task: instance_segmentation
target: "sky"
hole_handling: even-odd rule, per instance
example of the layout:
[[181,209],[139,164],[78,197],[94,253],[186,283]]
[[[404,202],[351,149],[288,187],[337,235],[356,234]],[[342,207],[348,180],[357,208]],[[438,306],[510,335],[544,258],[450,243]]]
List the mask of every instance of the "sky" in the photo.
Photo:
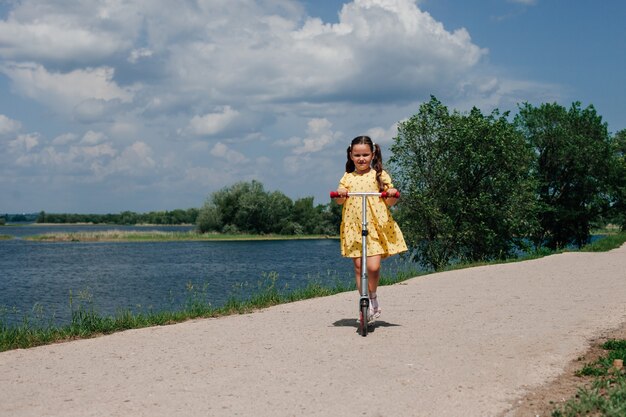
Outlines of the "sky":
[[467,111],[475,106],[486,114],[495,108],[515,114],[520,103],[558,103],[568,108],[575,101],[594,106],[612,133],[626,128],[626,3],[622,0],[353,0],[99,0],[0,0],[0,213],[116,213],[127,210],[138,212],[199,208],[216,191],[242,181],[259,180],[268,192],[281,191],[293,200],[313,196],[315,204],[326,204],[344,171],[347,147],[353,137],[365,134],[381,145],[386,161],[399,123],[417,113],[420,105],[434,95],[451,110]]

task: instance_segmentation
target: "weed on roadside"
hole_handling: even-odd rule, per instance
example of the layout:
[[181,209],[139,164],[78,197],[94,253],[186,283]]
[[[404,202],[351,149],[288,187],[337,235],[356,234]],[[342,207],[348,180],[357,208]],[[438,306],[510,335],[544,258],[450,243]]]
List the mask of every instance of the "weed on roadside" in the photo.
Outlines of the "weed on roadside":
[[552,417],[604,416],[609,417],[621,417],[626,416],[626,373],[623,367],[623,363],[626,359],[626,340],[609,340],[601,346],[609,353],[592,363],[586,365],[576,374],[580,376],[590,376],[594,378],[589,387],[579,389],[578,393],[575,398],[571,399],[553,411]]

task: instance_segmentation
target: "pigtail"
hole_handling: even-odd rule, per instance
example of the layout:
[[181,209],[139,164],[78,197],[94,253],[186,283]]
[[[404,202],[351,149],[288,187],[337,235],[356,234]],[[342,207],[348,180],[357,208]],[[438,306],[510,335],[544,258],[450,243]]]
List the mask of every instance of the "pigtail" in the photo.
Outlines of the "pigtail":
[[347,149],[347,160],[346,164],[345,171],[349,173],[354,171],[355,169],[355,165],[351,158],[351,154],[350,156],[351,151],[351,147],[350,145]]
[[382,192],[384,191],[384,184],[381,175],[383,171],[382,156],[381,147],[377,144],[373,142],[373,150],[374,156],[372,162],[372,167],[376,172],[376,178],[378,185],[379,191]]

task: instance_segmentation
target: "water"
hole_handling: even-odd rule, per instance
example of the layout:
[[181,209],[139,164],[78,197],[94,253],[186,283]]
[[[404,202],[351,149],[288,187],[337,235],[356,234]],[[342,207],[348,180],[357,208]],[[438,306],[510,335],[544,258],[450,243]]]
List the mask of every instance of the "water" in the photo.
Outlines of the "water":
[[[98,313],[111,316],[120,310],[129,309],[136,312],[170,310],[178,310],[189,297],[189,284],[202,293],[213,306],[219,307],[231,297],[243,299],[259,289],[259,285],[271,273],[278,274],[277,286],[281,289],[302,288],[312,281],[331,287],[339,283],[348,285],[353,282],[352,261],[341,257],[337,240],[248,241],[174,242],[91,242],[32,242],[18,238],[28,235],[46,233],[45,226],[15,227],[0,228],[0,233],[14,235],[16,239],[0,241],[0,307],[4,307],[1,319],[12,325],[19,323],[25,315],[32,317],[42,316],[45,323],[64,324],[70,321],[70,291],[74,302],[91,303]],[[50,226],[57,232],[121,229],[133,230],[137,227],[85,226]],[[390,273],[408,268],[397,256],[383,261],[383,273]],[[183,227],[141,227],[140,230],[189,230]]]

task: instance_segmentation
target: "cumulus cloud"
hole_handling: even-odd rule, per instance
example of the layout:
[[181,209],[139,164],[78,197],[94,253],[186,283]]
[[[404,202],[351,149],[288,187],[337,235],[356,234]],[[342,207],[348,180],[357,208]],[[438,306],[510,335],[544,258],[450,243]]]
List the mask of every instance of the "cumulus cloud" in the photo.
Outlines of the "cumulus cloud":
[[332,123],[324,118],[316,118],[308,121],[307,126],[307,136],[301,140],[295,139],[290,140],[294,145],[292,152],[297,155],[302,154],[307,154],[319,152],[328,146],[332,144],[339,138],[341,134],[332,131]]
[[78,135],[74,133],[66,133],[59,135],[52,140],[52,144],[61,146],[66,145],[75,141],[78,139]]
[[107,58],[122,50],[132,47],[132,39],[140,26],[141,13],[136,13],[141,6],[139,2],[111,2],[75,1],[62,0],[53,2],[23,1],[15,4],[6,20],[0,20],[0,38],[4,40],[0,44],[0,57],[9,60],[64,64],[68,62],[86,63]]
[[9,141],[8,148],[11,153],[28,153],[34,148],[39,145],[40,135],[36,134],[22,134],[13,140]]
[[225,106],[221,111],[206,114],[202,116],[194,116],[189,123],[189,128],[192,133],[196,135],[213,135],[222,131],[231,125],[239,116],[239,112],[233,109],[229,106]]
[[[88,181],[102,181],[115,190],[115,183],[106,181],[126,177],[156,184],[176,184],[174,193],[188,182],[210,186],[271,174],[278,189],[284,181],[299,181],[302,164],[325,168],[324,177],[333,175],[330,166],[338,160],[340,172],[347,142],[358,134],[367,134],[380,144],[388,144],[395,135],[396,121],[409,115],[431,93],[442,99],[453,98],[458,103],[497,105],[504,101],[517,102],[531,91],[548,91],[540,86],[496,76],[480,67],[487,50],[474,43],[467,29],[447,30],[413,0],[346,0],[334,24],[306,15],[303,2],[296,0],[248,0],[177,2],[166,0],[140,1],[61,0],[50,2],[23,0],[9,4],[5,19],[0,21],[0,74],[5,75],[11,90],[6,96],[32,105],[39,121],[54,118],[54,133],[62,125],[64,133],[48,138],[32,131],[46,131],[45,122],[33,127],[0,114],[0,135],[12,138],[0,143],[10,157],[0,155],[3,174],[19,164],[25,177],[45,170],[46,176],[69,175]],[[531,0],[516,0],[531,5]]]
[[83,101],[94,99],[107,100],[118,100],[122,102],[128,102],[132,100],[135,89],[119,87],[113,80],[114,68],[108,67],[77,69],[66,73],[56,72],[50,72],[40,64],[28,63],[20,64],[12,63],[0,66],[0,71],[10,78],[16,90],[23,95],[50,106],[54,109],[64,108],[70,110]]
[[154,52],[151,50],[147,48],[139,48],[137,49],[133,49],[130,54],[130,55],[127,60],[131,63],[136,64],[140,59],[144,58],[148,58],[152,56]]
[[0,114],[0,136],[13,133],[17,131],[21,128],[21,123],[8,117],[4,115]]
[[105,134],[101,132],[97,132],[93,131],[90,130],[84,134],[80,142],[81,144],[88,145],[96,145],[106,140],[107,138]]
[[218,141],[212,148],[210,152],[211,154],[219,159],[223,159],[232,164],[237,164],[244,163],[248,161],[247,157],[241,153],[229,148],[228,146]]

